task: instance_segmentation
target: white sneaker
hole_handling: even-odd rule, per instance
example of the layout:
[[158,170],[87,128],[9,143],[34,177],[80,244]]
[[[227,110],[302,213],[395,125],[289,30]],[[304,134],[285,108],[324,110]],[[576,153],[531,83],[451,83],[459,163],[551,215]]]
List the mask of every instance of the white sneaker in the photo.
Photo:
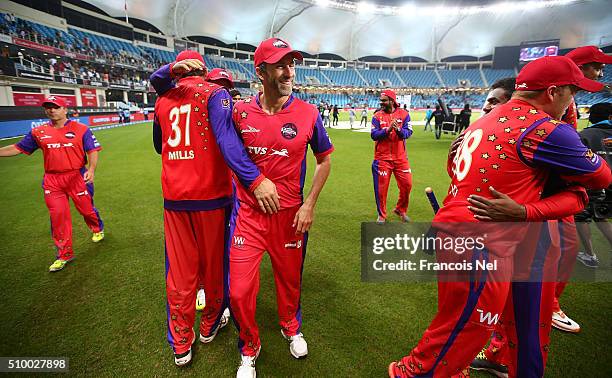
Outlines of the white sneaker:
[[236,378],[256,378],[255,362],[261,351],[261,346],[255,356],[247,356],[241,355],[241,362],[239,367],[237,371]]
[[297,359],[305,358],[308,354],[308,349],[306,340],[304,338],[302,333],[292,336],[286,336],[283,330],[281,330],[281,335],[287,340],[291,342],[289,347],[291,355]]
[[205,293],[204,289],[199,289],[197,293],[196,300],[196,311],[200,311],[204,309],[206,305],[205,294]]
[[174,354],[174,360],[176,365],[180,367],[187,365],[191,362],[192,358],[192,347],[195,342],[195,331],[194,333],[194,337],[192,343],[192,344],[189,349],[185,352],[181,354]]
[[553,312],[552,319],[552,326],[562,331],[573,333],[576,333],[580,332],[580,327],[578,323],[574,321],[570,318],[565,315],[563,311],[559,311],[557,312]]
[[229,313],[229,309],[226,308],[220,318],[218,326],[210,336],[206,337],[201,334],[200,334],[199,338],[202,343],[209,343],[213,341],[220,329],[224,328],[229,322],[230,315]]
[[599,266],[599,262],[598,258],[594,255],[590,255],[585,253],[586,252],[579,252],[577,256],[577,260],[587,267],[592,268],[596,268]]

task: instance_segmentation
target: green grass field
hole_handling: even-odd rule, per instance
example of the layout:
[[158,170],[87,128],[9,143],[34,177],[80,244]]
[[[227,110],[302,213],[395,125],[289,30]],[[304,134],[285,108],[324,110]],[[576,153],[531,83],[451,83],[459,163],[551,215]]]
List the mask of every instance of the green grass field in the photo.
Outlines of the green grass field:
[[[0,160],[1,193],[0,200],[0,283],[3,292],[0,313],[1,356],[69,356],[71,374],[82,376],[161,376],[196,375],[208,377],[233,377],[239,359],[236,346],[237,333],[233,326],[223,329],[211,345],[196,344],[193,365],[183,370],[175,368],[166,338],[162,202],[159,176],[160,162],[151,145],[150,123],[95,132],[103,147],[97,172],[95,200],[106,225],[106,239],[100,244],[91,244],[89,231],[78,214],[73,210],[74,247],[77,259],[61,272],[49,274],[47,268],[55,256],[49,229],[49,220],[40,185],[43,171],[41,153]],[[416,343],[434,315],[437,301],[435,283],[385,284],[361,283],[360,278],[360,222],[374,220],[376,215],[370,172],[373,144],[367,133],[331,129],[330,134],[336,148],[331,175],[318,203],[304,270],[302,303],[304,320],[303,331],[309,343],[310,354],[306,360],[293,360],[276,324],[276,304],[269,258],[264,258],[257,316],[264,349],[256,365],[260,377],[385,377],[388,363],[406,354]],[[553,331],[547,377],[611,377],[612,369],[609,349],[611,337],[612,283],[600,284],[573,284],[568,287],[562,301],[564,310],[584,327],[581,334],[573,335]],[[451,136],[445,135],[439,141],[416,125],[415,135],[407,142],[414,183],[409,214],[417,221],[431,221],[432,212],[422,191],[427,186],[433,187],[441,201],[448,187],[445,163]],[[397,197],[397,188],[392,183],[388,201],[392,204]],[[423,116],[417,113],[412,119],[421,120]],[[0,142],[5,146],[17,140]]]

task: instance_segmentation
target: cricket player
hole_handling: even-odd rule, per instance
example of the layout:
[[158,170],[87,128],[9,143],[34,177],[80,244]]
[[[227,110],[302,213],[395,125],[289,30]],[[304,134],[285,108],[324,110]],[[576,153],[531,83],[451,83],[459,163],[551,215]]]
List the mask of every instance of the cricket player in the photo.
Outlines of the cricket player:
[[[292,89],[295,73],[295,59],[302,60],[302,55],[281,38],[270,38],[260,43],[254,54],[256,73],[263,86],[263,91],[257,95],[237,103],[234,108],[233,119],[251,158],[264,175],[275,182],[280,198],[280,210],[275,214],[266,214],[259,210],[256,199],[242,186],[237,187],[239,203],[236,224],[231,243],[229,262],[229,291],[232,316],[239,331],[238,347],[241,354],[241,363],[237,372],[237,378],[256,377],[255,362],[261,348],[258,326],[255,319],[256,304],[259,285],[259,268],[264,252],[268,252],[272,265],[276,284],[277,308],[282,336],[288,340],[291,355],[296,358],[304,358],[308,353],[307,343],[302,333],[301,284],[303,266],[309,230],[313,221],[316,202],[330,172],[333,147],[315,107],[293,96]],[[303,189],[306,171],[306,154],[309,145],[317,159],[310,191],[304,200]]]
[[410,192],[412,187],[412,175],[406,152],[405,141],[411,136],[413,132],[408,111],[399,107],[394,90],[387,89],[381,92],[380,99],[380,105],[381,109],[375,112],[372,119],[371,137],[375,142],[375,151],[372,169],[375,199],[378,213],[377,223],[381,224],[385,223],[387,218],[386,205],[388,189],[392,173],[395,176],[399,190],[399,197],[393,212],[398,215],[403,222],[409,222],[410,218],[406,214],[408,209]]
[[[586,78],[575,64],[567,57],[545,57],[527,64],[518,75],[512,100],[498,107],[469,127],[455,159],[451,185],[443,206],[434,219],[440,229],[459,222],[479,222],[470,209],[469,196],[491,186],[522,204],[538,201],[548,175],[554,171],[564,179],[587,187],[600,188],[607,187],[612,181],[608,165],[584,146],[571,126],[558,121],[569,105],[577,88],[595,92],[602,89],[601,84]],[[488,273],[483,273],[476,286],[475,281],[452,282],[439,282],[439,308],[436,316],[415,349],[407,356],[389,366],[389,377],[407,377],[426,376],[457,377],[464,375],[465,369],[488,339],[497,321],[487,322],[483,314],[502,314],[507,331],[515,341],[508,372],[510,377],[543,377],[548,348],[549,322],[541,322],[552,315],[552,291],[544,293],[541,282],[488,281]],[[472,258],[480,254],[504,259],[511,269],[513,255],[504,255],[507,251],[487,246],[483,249],[471,251]],[[455,258],[453,251],[439,248],[436,255],[442,260]],[[542,227],[542,236],[549,229]]]
[[[155,105],[154,145],[162,157],[162,188],[164,199],[164,230],[165,236],[168,340],[174,351],[175,365],[182,366],[188,364],[192,357],[192,344],[195,340],[194,326],[196,293],[201,271],[207,298],[207,305],[202,314],[199,331],[202,344],[211,342],[221,327],[228,323],[222,312],[227,306],[226,246],[229,239],[229,226],[233,193],[230,166],[238,178],[241,187],[260,202],[265,202],[269,211],[276,211],[279,204],[274,184],[264,177],[249,158],[233,126],[231,115],[232,104],[228,91],[218,85],[204,81],[206,72],[203,58],[197,52],[186,50],[177,55],[178,62],[163,67],[154,73],[151,80],[160,95]],[[177,79],[175,87],[170,78],[171,74]]]
[[43,153],[45,173],[43,179],[44,198],[50,215],[52,236],[56,247],[56,259],[49,268],[50,273],[62,270],[74,257],[72,246],[72,229],[69,198],[71,198],[77,210],[83,217],[87,225],[93,233],[92,242],[99,242],[104,239],[104,225],[93,202],[95,172],[101,147],[93,134],[86,125],[67,118],[67,110],[65,100],[55,96],[48,96],[43,103],[44,110],[50,122],[32,129],[19,143],[0,148],[0,157],[16,156],[20,153],[29,155],[39,148]]
[[[573,333],[580,333],[580,325],[565,314],[560,307],[559,300],[570,277],[578,254],[578,242],[577,233],[586,234],[589,225],[583,222],[576,224],[573,216],[569,216],[559,220],[560,227],[563,227],[563,237],[558,282],[555,289],[555,294],[553,310],[552,323],[553,327],[562,331]],[[593,80],[602,80],[605,64],[612,64],[612,56],[607,55],[595,46],[583,46],[575,49],[564,55],[573,60],[579,67],[586,78]],[[573,125],[576,131],[578,126],[578,115],[575,101],[572,102],[562,120],[567,123]]]

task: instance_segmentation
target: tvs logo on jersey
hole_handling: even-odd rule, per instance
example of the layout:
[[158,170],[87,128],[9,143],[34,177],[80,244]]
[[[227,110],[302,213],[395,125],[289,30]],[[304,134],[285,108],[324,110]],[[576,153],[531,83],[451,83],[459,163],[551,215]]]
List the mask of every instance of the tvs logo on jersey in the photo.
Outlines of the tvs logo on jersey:
[[285,157],[289,157],[287,149],[276,150],[272,148],[271,149],[271,155],[277,155]]
[[271,44],[275,47],[280,48],[288,48],[288,44],[282,40],[281,39],[277,39]]
[[296,125],[292,123],[285,123],[281,128],[281,135],[286,139],[290,139],[288,140],[294,139],[297,135],[298,130],[297,129]]
[[70,132],[65,133],[65,137],[69,139],[71,139],[75,138],[76,134],[74,132],[68,131]]

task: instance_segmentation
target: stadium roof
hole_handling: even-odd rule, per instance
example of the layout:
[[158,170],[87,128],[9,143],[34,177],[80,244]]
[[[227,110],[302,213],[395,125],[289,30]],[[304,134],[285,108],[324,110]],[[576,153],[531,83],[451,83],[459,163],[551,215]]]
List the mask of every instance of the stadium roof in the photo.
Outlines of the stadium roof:
[[[436,3],[421,1],[378,0],[368,3],[345,0],[235,0],[229,1],[207,0],[127,0],[128,15],[149,22],[168,36],[208,36],[230,44],[237,42],[254,45],[271,35],[287,39],[295,48],[313,55],[327,53],[336,54],[348,60],[374,55],[396,58],[404,56],[415,56],[430,61],[438,61],[452,56],[463,55],[479,57],[492,54],[495,46],[517,45],[524,41],[560,39],[562,49],[585,45],[611,45],[612,14],[609,1],[603,0],[584,1],[566,0],[491,2],[476,0],[441,1]],[[124,0],[87,0],[113,17],[125,16]]]

